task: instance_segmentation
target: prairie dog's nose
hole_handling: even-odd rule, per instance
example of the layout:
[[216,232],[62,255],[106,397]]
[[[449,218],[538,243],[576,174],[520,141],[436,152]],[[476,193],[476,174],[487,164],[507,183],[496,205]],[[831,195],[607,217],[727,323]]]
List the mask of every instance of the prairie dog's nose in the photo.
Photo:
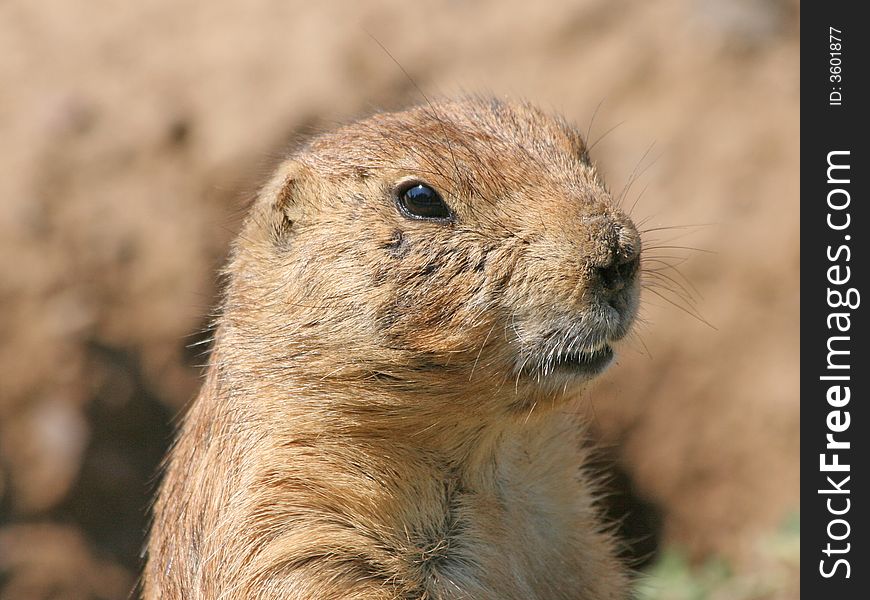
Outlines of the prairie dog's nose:
[[606,240],[609,245],[608,259],[596,267],[599,279],[606,292],[611,295],[615,294],[633,282],[639,269],[640,261],[641,242],[640,237],[634,225],[629,222],[617,222]]

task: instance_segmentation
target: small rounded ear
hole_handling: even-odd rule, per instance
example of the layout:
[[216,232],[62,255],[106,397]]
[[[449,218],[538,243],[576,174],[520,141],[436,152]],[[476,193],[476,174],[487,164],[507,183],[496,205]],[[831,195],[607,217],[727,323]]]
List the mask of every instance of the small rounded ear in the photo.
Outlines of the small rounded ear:
[[300,164],[291,159],[282,164],[277,170],[276,174],[262,189],[254,205],[251,221],[255,222],[261,236],[267,237],[272,243],[281,243],[285,241],[292,230],[294,224],[302,215],[303,208],[300,201],[300,188],[304,183],[307,170]]

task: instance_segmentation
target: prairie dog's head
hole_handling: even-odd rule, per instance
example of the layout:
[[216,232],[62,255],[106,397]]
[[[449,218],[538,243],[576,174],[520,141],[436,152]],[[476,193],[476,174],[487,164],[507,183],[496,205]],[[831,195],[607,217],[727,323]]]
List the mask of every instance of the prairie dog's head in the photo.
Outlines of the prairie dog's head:
[[261,193],[236,248],[226,306],[227,322],[255,346],[266,370],[301,367],[317,382],[338,377],[347,381],[424,382],[445,389],[506,387],[512,391],[557,390],[600,374],[612,360],[612,343],[627,335],[638,307],[641,240],[633,223],[616,206],[589,159],[583,138],[573,127],[528,105],[487,99],[470,99],[424,106],[399,113],[377,115],[318,138],[286,163]]

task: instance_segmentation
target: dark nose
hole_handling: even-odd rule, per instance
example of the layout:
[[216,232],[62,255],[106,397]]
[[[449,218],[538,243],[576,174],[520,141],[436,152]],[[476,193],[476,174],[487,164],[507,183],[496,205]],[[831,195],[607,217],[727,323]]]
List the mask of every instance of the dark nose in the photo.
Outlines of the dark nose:
[[597,267],[598,277],[607,294],[612,297],[620,291],[634,282],[640,265],[640,256],[641,244],[639,235],[633,225],[627,224],[618,224],[609,241],[610,247],[609,258],[607,262]]

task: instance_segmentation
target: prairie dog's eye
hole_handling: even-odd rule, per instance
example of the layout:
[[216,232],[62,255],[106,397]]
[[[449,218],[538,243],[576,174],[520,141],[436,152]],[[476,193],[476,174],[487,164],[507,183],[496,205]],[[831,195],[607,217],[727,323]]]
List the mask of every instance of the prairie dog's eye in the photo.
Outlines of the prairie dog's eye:
[[452,213],[438,192],[426,183],[413,182],[397,189],[396,202],[400,212],[405,216],[409,218],[442,221],[451,220]]

